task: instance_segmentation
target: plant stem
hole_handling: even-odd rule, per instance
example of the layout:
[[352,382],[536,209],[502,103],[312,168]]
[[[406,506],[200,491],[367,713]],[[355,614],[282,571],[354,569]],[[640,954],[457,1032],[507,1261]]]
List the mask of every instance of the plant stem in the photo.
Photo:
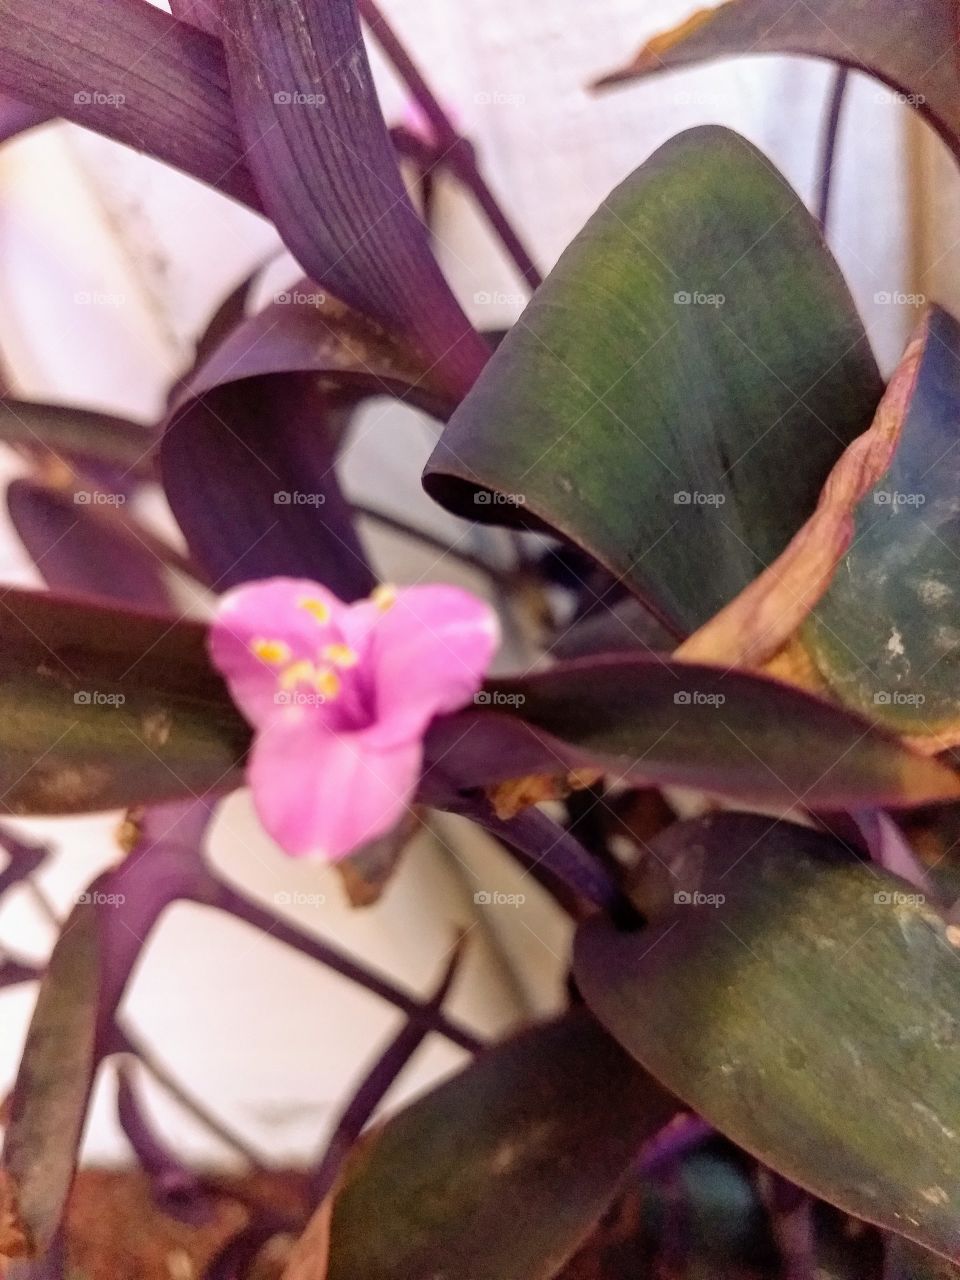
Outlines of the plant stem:
[[831,200],[832,180],[840,121],[850,73],[848,67],[842,66],[836,70],[822,135],[820,157],[817,201],[818,207],[817,216],[822,233],[827,236]]
[[474,1034],[450,1019],[439,1010],[435,1010],[336,950],[325,941],[300,929],[244,896],[222,881],[216,880],[212,888],[213,897],[204,900],[328,967],[399,1009],[410,1018],[428,1020],[429,1028],[471,1053],[478,1054],[485,1046]]
[[378,9],[374,0],[359,0],[358,7],[361,16],[407,86],[434,132],[442,156],[475,198],[520,273],[533,290],[537,288],[543,279],[521,240],[501,208],[478,168],[472,147],[461,137],[397,36]]
[[373,1065],[342,1112],[312,1180],[312,1190],[316,1203],[320,1204],[332,1190],[347,1155],[393,1084],[432,1029],[430,1018],[422,1016],[439,1012],[456,975],[463,952],[463,937],[458,940],[436,991],[423,1007],[421,1014],[410,1019]]

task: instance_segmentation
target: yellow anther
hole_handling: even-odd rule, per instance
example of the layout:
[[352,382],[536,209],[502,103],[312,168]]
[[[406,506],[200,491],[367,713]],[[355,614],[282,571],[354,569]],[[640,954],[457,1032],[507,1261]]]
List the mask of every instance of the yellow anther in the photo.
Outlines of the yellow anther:
[[281,640],[272,640],[259,637],[252,641],[250,647],[252,652],[262,661],[270,665],[282,665],[290,660],[291,654],[289,646]]
[[311,614],[318,623],[325,624],[330,621],[330,610],[327,604],[318,598],[303,597],[298,602],[299,607]]
[[300,660],[293,663],[282,672],[278,678],[281,689],[290,690],[300,683],[313,684],[317,677],[317,670],[313,663],[306,660]]
[[377,608],[385,612],[395,604],[397,597],[397,592],[395,587],[385,584],[377,587],[372,593],[370,597],[371,600]]
[[341,688],[341,680],[333,670],[321,670],[316,673],[315,680],[315,686],[318,692],[326,698],[333,700],[338,696]]
[[343,668],[349,668],[355,666],[358,661],[358,655],[351,647],[343,643],[333,643],[324,647],[322,651],[322,657],[336,666]]

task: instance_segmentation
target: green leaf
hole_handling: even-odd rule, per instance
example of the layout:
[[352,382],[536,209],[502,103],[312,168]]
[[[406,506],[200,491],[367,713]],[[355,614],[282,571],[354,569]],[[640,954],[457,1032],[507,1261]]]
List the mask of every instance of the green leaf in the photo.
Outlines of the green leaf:
[[642,48],[630,63],[599,81],[601,87],[722,56],[746,53],[794,53],[826,58],[871,74],[900,90],[907,102],[918,109],[942,135],[956,155],[960,150],[960,82],[956,59],[957,19],[955,0],[805,0],[731,0],[713,9],[700,9],[677,28],[656,37]]
[[653,842],[654,854],[675,869],[679,900],[655,926],[632,934],[618,933],[606,922],[585,927],[576,941],[575,974],[588,1005],[620,1042],[667,1087],[737,1143],[802,1186],[853,1214],[954,1258],[960,1253],[960,1097],[955,1086],[960,1058],[960,985],[957,981],[957,933],[905,883],[859,862],[843,845],[813,831],[751,815],[727,814],[676,826]]
[[152,474],[152,454],[158,441],[148,429],[136,423],[104,413],[73,407],[5,398],[0,400],[0,440],[74,465],[105,464],[121,468],[126,473],[137,478],[149,478]]
[[898,740],[854,714],[789,685],[750,673],[662,658],[615,654],[559,663],[547,671],[519,678],[490,681],[484,693],[485,704],[437,721],[427,741],[428,763],[463,789],[489,785],[533,774],[558,774],[585,767],[603,768],[617,777],[694,788],[758,804],[802,804],[811,809],[920,804],[960,797],[960,778],[944,764],[911,751]]
[[960,409],[960,324],[939,308],[933,308],[922,330],[922,350],[909,397],[902,409],[898,443],[885,473],[853,511],[854,528],[851,546],[839,564],[833,582],[803,628],[803,640],[831,691],[847,705],[905,734],[940,737],[944,747],[960,740],[960,455],[957,426]]
[[13,1198],[17,1227],[24,1235],[27,1252],[33,1255],[45,1252],[62,1218],[73,1175],[94,1072],[100,966],[96,906],[90,901],[80,903],[72,912],[51,955],[34,1010],[13,1094],[0,1167]]
[[822,484],[843,448],[869,426],[882,387],[866,337],[841,276],[802,202],[762,155],[732,131],[709,127],[676,136],[612,193],[571,244],[448,425],[424,476],[427,490],[452,510],[476,519],[551,528],[582,546],[635,591],[679,634],[697,628],[753,579],[783,548],[816,505]]
[[442,1275],[462,1280],[549,1280],[583,1239],[611,1201],[645,1140],[669,1120],[676,1106],[582,1010],[529,1031],[487,1053],[468,1068],[394,1117],[359,1148],[334,1205],[329,1280],[431,1280]]
[[190,797],[205,791],[227,791],[241,784],[240,768],[250,733],[206,657],[204,626],[195,623],[59,598],[48,594],[6,590],[0,596],[0,790],[3,811],[19,814],[64,814]]

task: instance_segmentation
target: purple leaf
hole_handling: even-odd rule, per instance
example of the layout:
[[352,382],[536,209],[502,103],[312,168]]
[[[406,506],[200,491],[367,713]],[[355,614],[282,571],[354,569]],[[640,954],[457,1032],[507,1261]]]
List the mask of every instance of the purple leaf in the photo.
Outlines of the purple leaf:
[[426,367],[405,345],[362,316],[302,280],[263,311],[235,326],[195,375],[174,410],[161,447],[161,464],[167,497],[195,557],[222,589],[256,578],[298,575],[322,582],[341,598],[352,600],[367,594],[375,581],[337,481],[334,463],[349,413],[359,396],[380,393],[400,397],[436,414],[451,407]]
[[46,583],[53,591],[76,592],[163,612],[172,606],[157,556],[133,538],[124,534],[89,505],[80,504],[67,495],[26,480],[15,480],[8,487],[7,502],[11,520]]
[[37,110],[74,121],[171,164],[257,209],[260,202],[245,163],[230,97],[222,49],[218,40],[186,23],[176,21],[143,0],[63,0],[54,6],[43,0],[7,0],[3,8],[0,53],[0,90],[23,100]]
[[407,195],[378,102],[353,0],[312,0],[294,7],[279,0],[222,0],[224,49],[239,123],[247,149],[247,159],[266,208],[284,240],[308,273],[352,306],[411,337],[456,392],[465,393],[485,363],[489,352],[458,306],[430,250],[427,234]]

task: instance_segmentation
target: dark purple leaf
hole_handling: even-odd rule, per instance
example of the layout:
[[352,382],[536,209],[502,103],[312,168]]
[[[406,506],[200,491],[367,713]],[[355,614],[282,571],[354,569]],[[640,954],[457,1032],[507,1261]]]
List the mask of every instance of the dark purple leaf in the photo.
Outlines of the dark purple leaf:
[[265,206],[285,242],[309,274],[350,305],[412,338],[450,390],[462,395],[487,361],[488,351],[455,300],[433,256],[427,234],[406,193],[375,90],[353,0],[311,0],[293,7],[281,0],[221,0],[222,33],[237,115],[251,167]]
[[53,6],[45,0],[5,0],[0,18],[0,89],[47,114],[64,117],[165,161],[257,209],[260,201],[245,163],[230,97],[222,47],[216,39],[140,0],[62,0]]
[[960,796],[960,778],[942,763],[907,750],[897,739],[847,711],[797,689],[762,676],[646,655],[609,655],[561,663],[547,671],[519,678],[492,680],[476,700],[482,704],[436,722],[429,736],[423,798],[442,807],[450,802],[449,779],[459,788],[485,786],[534,774],[561,774],[590,765],[604,769],[617,778],[689,787],[757,803],[803,804],[808,807],[910,806]]
[[0,438],[4,443],[23,448],[41,457],[81,468],[107,468],[115,473],[140,479],[149,478],[153,475],[152,455],[157,442],[148,429],[137,423],[108,414],[76,407],[21,400],[4,396],[0,401]]
[[[127,603],[160,612],[172,607],[159,560],[154,553],[100,514],[100,507],[77,502],[75,498],[24,479],[11,482],[6,497],[12,523],[48,586],[54,591],[73,592]],[[104,507],[108,514],[114,508]]]
[[221,589],[253,578],[302,575],[322,582],[342,598],[354,599],[367,594],[375,582],[336,477],[335,460],[349,411],[362,395],[390,394],[437,413],[451,407],[429,371],[405,345],[372,322],[302,280],[259,314],[234,327],[187,387],[165,433],[160,457],[167,496],[194,555]]

